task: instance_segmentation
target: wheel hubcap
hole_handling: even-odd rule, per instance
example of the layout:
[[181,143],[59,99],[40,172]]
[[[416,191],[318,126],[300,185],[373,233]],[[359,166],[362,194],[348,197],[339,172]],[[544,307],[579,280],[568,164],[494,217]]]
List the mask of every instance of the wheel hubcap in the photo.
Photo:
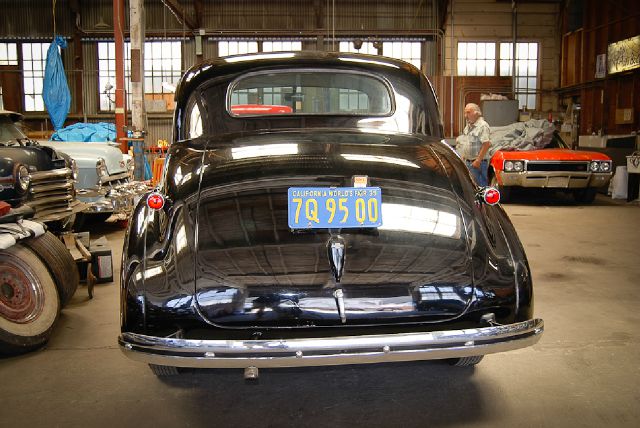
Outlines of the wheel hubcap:
[[21,324],[29,322],[38,317],[42,311],[44,306],[44,294],[40,282],[28,272],[26,272],[14,264],[1,266],[0,281],[0,316],[13,322]]

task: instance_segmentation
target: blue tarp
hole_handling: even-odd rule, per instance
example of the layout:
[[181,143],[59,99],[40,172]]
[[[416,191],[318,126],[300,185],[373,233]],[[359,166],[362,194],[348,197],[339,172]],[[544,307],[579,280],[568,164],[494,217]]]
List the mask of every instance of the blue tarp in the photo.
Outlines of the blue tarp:
[[67,44],[64,38],[60,36],[56,36],[48,49],[46,62],[42,96],[55,130],[62,127],[69,111],[71,97],[64,70],[60,53],[58,47],[62,48],[66,48]]
[[77,123],[58,130],[51,135],[51,140],[56,141],[92,142],[97,142],[116,141],[116,132],[115,125],[112,123],[98,122],[100,123]]

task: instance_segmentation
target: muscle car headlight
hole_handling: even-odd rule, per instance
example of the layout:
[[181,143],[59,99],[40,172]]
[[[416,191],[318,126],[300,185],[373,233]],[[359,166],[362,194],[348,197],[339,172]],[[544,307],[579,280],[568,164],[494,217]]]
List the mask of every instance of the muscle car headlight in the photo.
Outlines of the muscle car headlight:
[[21,194],[25,193],[28,189],[30,184],[30,180],[31,180],[28,169],[25,165],[18,165],[15,170],[15,174],[14,178],[16,191]]
[[103,177],[108,175],[108,173],[105,161],[103,158],[99,158],[96,164],[96,170],[98,177]]
[[522,161],[505,161],[504,164],[504,171],[509,172],[520,172],[524,170],[524,162]]
[[594,172],[598,172],[599,168],[599,162],[595,161],[592,161],[590,164],[590,171]]
[[609,161],[601,161],[599,167],[600,172],[607,172],[611,171],[611,162]]

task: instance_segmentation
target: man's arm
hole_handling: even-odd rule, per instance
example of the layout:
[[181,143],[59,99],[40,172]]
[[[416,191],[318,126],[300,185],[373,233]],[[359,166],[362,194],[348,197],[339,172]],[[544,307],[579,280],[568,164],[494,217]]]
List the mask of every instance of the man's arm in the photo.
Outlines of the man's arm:
[[477,157],[476,158],[472,163],[473,168],[480,168],[482,160],[484,159],[486,153],[490,147],[491,144],[490,141],[484,141],[482,145]]

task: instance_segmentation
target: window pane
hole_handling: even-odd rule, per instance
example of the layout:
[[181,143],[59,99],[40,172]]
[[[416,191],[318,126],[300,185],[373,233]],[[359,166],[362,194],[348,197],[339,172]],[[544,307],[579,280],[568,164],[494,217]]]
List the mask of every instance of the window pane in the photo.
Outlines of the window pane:
[[466,60],[462,59],[458,59],[457,64],[457,73],[460,75],[466,75]]
[[486,68],[485,70],[486,65],[484,61],[478,61],[476,64],[477,67],[476,72],[477,70],[477,75],[483,76],[486,75]]
[[486,45],[485,43],[486,49],[486,58],[489,59],[495,59],[495,43],[487,43]]
[[24,43],[22,46],[23,56],[23,60],[30,60],[32,59],[31,50],[31,44],[27,43]]
[[468,45],[467,54],[467,58],[470,59],[476,59],[477,57],[476,52],[477,46],[476,48],[476,43],[469,43]]
[[527,79],[525,78],[517,78],[516,81],[516,89],[523,89],[527,87]]
[[34,99],[32,95],[25,95],[25,110],[28,111],[35,111],[35,103]]
[[[155,42],[151,43],[151,52],[152,50],[151,57],[154,58],[161,58],[162,56],[163,48],[162,50],[163,43],[161,42]],[[145,43],[145,47],[146,46],[150,44]]]
[[485,45],[484,43],[478,43],[477,45],[476,56],[478,59],[482,59],[486,58]]
[[486,75],[491,76],[495,75],[495,61],[493,60],[486,60],[485,63]]
[[476,62],[474,61],[468,61],[467,64],[467,75],[471,76],[475,76],[477,75],[476,66]]
[[467,57],[467,44],[465,43],[458,43],[458,58],[461,59],[466,59]]
[[34,92],[34,87],[33,80],[30,78],[28,78],[24,80],[24,93],[27,94],[33,94]]
[[100,42],[96,45],[98,45],[98,57],[101,58],[107,58],[108,56],[108,45],[109,44]]

